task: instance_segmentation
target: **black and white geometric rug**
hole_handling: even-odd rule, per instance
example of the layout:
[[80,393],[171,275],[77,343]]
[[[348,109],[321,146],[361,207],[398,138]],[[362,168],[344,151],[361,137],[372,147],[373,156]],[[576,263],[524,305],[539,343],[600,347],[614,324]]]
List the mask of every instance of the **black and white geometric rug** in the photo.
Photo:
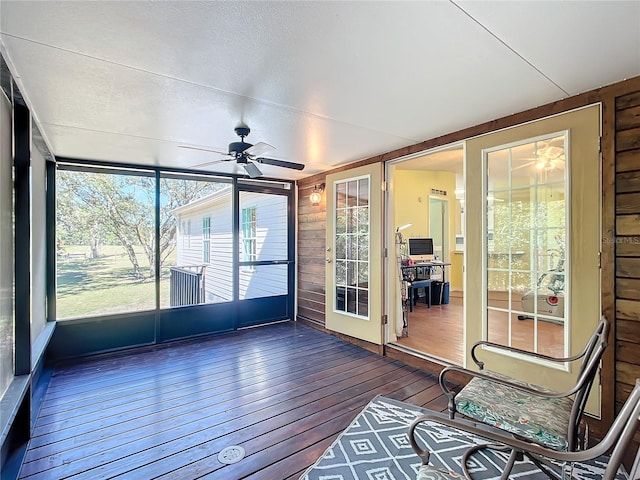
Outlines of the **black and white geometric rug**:
[[[330,447],[326,451],[321,458],[302,475],[301,480],[414,480],[422,462],[414,452],[408,440],[408,426],[423,413],[435,413],[422,408],[384,397],[378,396],[372,400]],[[423,422],[417,430],[421,439],[432,451],[430,462],[434,465],[459,473],[461,458],[466,449],[477,444],[490,443],[486,439],[433,423]],[[469,463],[471,472],[475,478],[483,480],[498,479],[507,459],[507,454],[486,450],[472,456],[473,463]],[[575,464],[573,474],[579,480],[601,479],[608,460],[604,457],[588,464]],[[512,477],[529,480],[549,479],[531,463],[518,461],[512,472]],[[620,470],[616,479],[627,480],[627,475]]]

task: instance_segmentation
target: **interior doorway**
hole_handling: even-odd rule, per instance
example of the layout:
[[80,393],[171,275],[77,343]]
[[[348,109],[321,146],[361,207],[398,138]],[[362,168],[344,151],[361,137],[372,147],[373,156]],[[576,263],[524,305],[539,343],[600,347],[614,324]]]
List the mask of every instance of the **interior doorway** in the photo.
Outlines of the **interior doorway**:
[[[464,357],[464,283],[463,273],[464,255],[463,228],[464,198],[464,148],[461,143],[433,151],[425,152],[391,162],[387,166],[387,177],[389,181],[389,191],[387,199],[387,215],[394,228],[395,255],[390,259],[389,269],[397,280],[388,286],[390,327],[387,338],[388,342],[400,348],[449,363],[462,365]],[[444,267],[425,268],[410,268],[410,239],[431,239],[433,246],[433,261],[445,263]]]

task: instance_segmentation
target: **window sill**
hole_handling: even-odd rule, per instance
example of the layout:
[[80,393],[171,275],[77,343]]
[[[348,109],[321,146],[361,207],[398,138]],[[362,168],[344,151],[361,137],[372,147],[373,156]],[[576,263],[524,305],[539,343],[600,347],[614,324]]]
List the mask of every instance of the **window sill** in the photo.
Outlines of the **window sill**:
[[0,446],[3,446],[9,434],[11,427],[28,391],[30,384],[31,375],[24,375],[14,377],[7,390],[0,400]]

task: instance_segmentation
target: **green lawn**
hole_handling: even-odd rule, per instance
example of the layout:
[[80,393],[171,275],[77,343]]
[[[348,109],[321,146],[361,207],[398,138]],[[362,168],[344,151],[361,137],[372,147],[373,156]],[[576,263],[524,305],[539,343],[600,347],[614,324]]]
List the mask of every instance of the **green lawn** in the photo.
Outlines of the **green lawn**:
[[[66,246],[63,253],[58,255],[57,266],[57,318],[62,319],[155,309],[155,286],[154,279],[137,280],[133,274],[133,268],[123,248],[119,246],[101,246],[101,258],[93,259],[89,258],[89,246]],[[160,286],[161,292],[161,305],[168,306],[169,301],[169,285],[168,268],[164,268]],[[148,272],[148,262],[141,248],[135,250],[143,272]],[[167,260],[166,265],[175,265],[175,253]]]

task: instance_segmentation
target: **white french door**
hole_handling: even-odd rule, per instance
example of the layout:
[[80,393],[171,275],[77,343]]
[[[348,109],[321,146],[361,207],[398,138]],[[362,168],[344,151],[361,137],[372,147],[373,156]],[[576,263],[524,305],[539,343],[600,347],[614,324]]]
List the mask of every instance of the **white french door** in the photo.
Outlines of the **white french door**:
[[382,344],[382,239],[381,231],[382,199],[381,187],[382,179],[382,166],[378,163],[327,176],[326,281],[326,327],[331,330],[380,345]]

